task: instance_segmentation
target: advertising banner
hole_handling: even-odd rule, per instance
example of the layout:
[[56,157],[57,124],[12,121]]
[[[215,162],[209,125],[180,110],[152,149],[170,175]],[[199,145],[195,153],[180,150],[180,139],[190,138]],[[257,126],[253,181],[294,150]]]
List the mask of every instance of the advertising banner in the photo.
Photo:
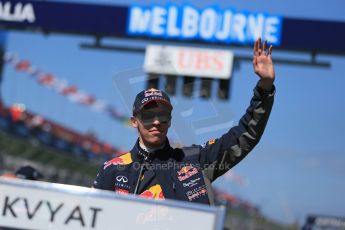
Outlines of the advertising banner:
[[144,67],[145,71],[150,73],[178,75],[184,76],[205,77],[220,79],[229,79],[232,72],[232,68],[234,56],[233,52],[225,50],[186,47],[172,46],[148,45],[146,49]]
[[50,33],[54,32],[90,35],[100,37],[118,37],[132,39],[139,39],[169,41],[184,43],[188,42],[200,44],[217,45],[251,46],[258,37],[265,39],[277,49],[333,53],[345,53],[345,47],[342,43],[345,39],[345,23],[332,21],[289,18],[266,12],[254,12],[246,10],[239,10],[231,7],[225,8],[210,6],[202,8],[186,4],[170,4],[162,5],[152,4],[147,6],[133,5],[128,6],[47,1],[21,0],[0,0],[0,28],[6,29],[25,30]]

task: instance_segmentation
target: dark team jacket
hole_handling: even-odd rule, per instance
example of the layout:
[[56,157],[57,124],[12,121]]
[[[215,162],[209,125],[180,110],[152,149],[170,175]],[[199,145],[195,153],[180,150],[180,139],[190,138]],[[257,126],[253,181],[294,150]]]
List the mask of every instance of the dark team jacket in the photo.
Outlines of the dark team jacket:
[[222,175],[242,160],[254,147],[259,141],[262,135],[269,117],[273,103],[275,90],[268,92],[261,90],[257,85],[254,89],[254,94],[244,116],[240,120],[238,125],[232,128],[220,138],[210,140],[203,145],[193,145],[189,147],[179,148],[172,148],[167,140],[164,148],[156,151],[152,153],[148,153],[139,147],[138,140],[131,151],[104,163],[99,172],[92,186],[99,189],[110,190],[120,194],[127,194],[135,192],[140,196],[158,199],[171,199],[209,204],[213,204],[213,195],[211,184],[215,179]]

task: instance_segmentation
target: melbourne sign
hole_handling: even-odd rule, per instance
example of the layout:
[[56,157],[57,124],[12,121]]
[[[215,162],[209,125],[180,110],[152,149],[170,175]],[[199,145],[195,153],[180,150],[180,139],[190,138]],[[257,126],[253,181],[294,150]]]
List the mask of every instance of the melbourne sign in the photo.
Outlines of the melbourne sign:
[[[201,8],[186,4],[174,4],[160,5],[154,4],[145,6],[139,5],[115,5],[93,4],[65,2],[24,0],[0,0],[0,29],[28,30],[35,31],[90,35],[100,37],[143,38],[147,40],[173,41],[183,43],[187,41],[191,43],[234,45],[235,46],[251,46],[258,37],[265,39],[277,49],[292,51],[296,50],[323,53],[336,53],[341,54],[345,53],[345,47],[343,43],[345,39],[345,23],[324,20],[289,18],[270,13],[239,10],[232,8],[221,8],[216,6]],[[329,34],[333,35],[330,40]]]
[[203,9],[198,9],[188,5],[183,5],[179,7],[172,5],[163,6],[153,5],[149,7],[132,6],[129,10],[128,26],[128,30],[129,35],[137,35],[170,39],[193,40],[200,40],[210,42],[235,43],[253,43],[259,37],[267,39],[270,44],[279,45],[280,41],[281,27],[282,21],[281,17],[262,13],[258,13],[242,12],[231,9],[227,9],[223,10],[211,7]]

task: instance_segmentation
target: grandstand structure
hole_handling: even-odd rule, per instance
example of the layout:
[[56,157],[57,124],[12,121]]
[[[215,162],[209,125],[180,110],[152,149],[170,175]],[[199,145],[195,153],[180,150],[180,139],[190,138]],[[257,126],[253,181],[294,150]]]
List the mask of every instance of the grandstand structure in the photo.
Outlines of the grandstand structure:
[[99,166],[102,162],[124,153],[109,144],[98,140],[96,136],[89,133],[83,134],[40,116],[29,111],[22,105],[14,105],[7,108],[1,101],[0,106],[0,146],[1,148],[0,167],[4,170],[14,171],[25,163],[36,165],[39,170],[45,173],[44,178],[49,181],[55,182],[88,186],[96,174]]

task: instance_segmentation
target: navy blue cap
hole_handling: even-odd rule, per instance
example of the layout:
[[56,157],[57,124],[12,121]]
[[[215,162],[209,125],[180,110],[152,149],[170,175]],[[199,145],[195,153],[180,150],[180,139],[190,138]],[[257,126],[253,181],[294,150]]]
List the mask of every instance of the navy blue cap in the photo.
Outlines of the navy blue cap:
[[137,114],[145,105],[153,101],[160,102],[166,106],[170,111],[174,108],[173,107],[171,104],[169,96],[163,91],[158,89],[152,88],[150,89],[144,90],[137,94],[133,106],[133,116]]

